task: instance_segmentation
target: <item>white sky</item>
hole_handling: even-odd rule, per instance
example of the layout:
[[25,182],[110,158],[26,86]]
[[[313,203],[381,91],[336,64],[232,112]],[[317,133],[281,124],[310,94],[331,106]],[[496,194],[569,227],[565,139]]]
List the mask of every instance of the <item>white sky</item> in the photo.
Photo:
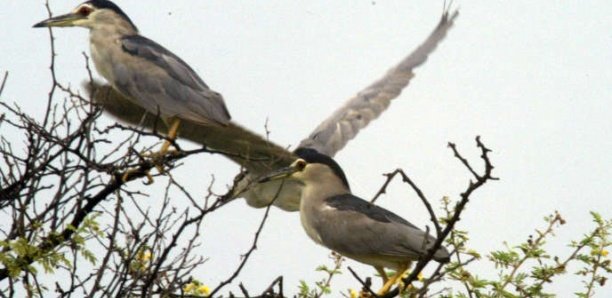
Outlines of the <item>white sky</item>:
[[[480,166],[473,139],[478,134],[494,152],[491,156],[501,181],[488,184],[476,193],[458,227],[471,231],[472,247],[483,253],[503,246],[501,242],[518,243],[543,224],[542,217],[558,209],[568,221],[548,247],[564,257],[569,251],[566,244],[591,229],[589,210],[599,211],[607,218],[612,217],[610,198],[612,191],[612,16],[612,1],[455,1],[461,12],[455,26],[402,95],[381,118],[370,126],[335,157],[345,170],[355,194],[370,199],[385,179],[380,175],[399,167],[405,169],[433,201],[447,194],[455,199],[470,177],[445,146],[448,141],[456,142],[463,153]],[[145,35],[159,42],[188,62],[213,89],[223,93],[234,120],[261,133],[268,118],[272,132],[271,139],[282,145],[295,145],[346,99],[378,77],[417,46],[437,24],[443,5],[440,1],[142,1],[117,1]],[[49,42],[46,30],[35,30],[30,27],[47,16],[42,1],[4,1],[1,6],[0,71],[11,72],[1,100],[18,102],[26,111],[40,114],[49,88]],[[277,275],[284,275],[286,293],[296,291],[299,278],[312,283],[323,276],[313,270],[320,264],[328,264],[327,250],[312,243],[302,231],[297,213],[287,213],[274,209],[254,255],[239,278],[252,293],[263,290]],[[250,209],[242,200],[223,208],[208,219],[204,227],[202,254],[211,259],[197,271],[196,277],[212,286],[229,276],[248,247],[264,210]],[[57,68],[60,81],[77,86],[87,77],[81,52],[90,50],[85,29],[56,30]],[[196,193],[203,194],[212,173],[216,175],[220,192],[238,170],[236,166],[217,156],[198,156],[173,173]],[[410,188],[397,182],[381,204],[422,227],[428,223],[428,215]],[[555,289],[558,294],[573,293],[582,287],[578,279],[568,278]],[[358,286],[348,271],[332,284],[337,290]],[[65,13],[78,4],[74,1],[53,1],[53,13]],[[490,265],[473,269],[480,276],[496,273]],[[347,261],[364,276],[375,270]],[[156,204],[157,188],[149,188],[151,205]],[[612,294],[612,288],[599,290],[599,298]],[[237,283],[229,289],[238,293]]]

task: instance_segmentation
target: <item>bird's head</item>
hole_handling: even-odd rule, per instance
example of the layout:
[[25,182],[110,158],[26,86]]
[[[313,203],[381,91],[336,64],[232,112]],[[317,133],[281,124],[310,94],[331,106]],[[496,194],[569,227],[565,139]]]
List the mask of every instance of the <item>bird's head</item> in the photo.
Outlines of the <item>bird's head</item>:
[[110,1],[106,0],[90,0],[79,5],[69,13],[53,17],[42,21],[34,25],[35,28],[42,27],[68,27],[77,26],[92,29],[103,26],[113,26],[117,28],[125,28],[132,31],[137,31],[137,29],[130,19],[117,5]]
[[300,157],[296,160],[288,167],[282,168],[267,175],[260,180],[261,183],[269,181],[287,178],[305,183],[309,181],[322,182],[329,182],[328,179],[337,179],[341,184],[345,186],[348,191],[349,187],[349,184],[343,171],[336,161],[330,157],[320,153],[315,150],[306,148],[300,148],[294,152]]

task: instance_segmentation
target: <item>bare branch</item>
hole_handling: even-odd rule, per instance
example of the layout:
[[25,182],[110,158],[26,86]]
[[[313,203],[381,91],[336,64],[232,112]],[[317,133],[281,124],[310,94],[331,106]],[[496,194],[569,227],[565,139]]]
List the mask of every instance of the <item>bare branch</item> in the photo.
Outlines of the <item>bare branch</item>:
[[351,272],[355,279],[357,279],[362,286],[362,292],[366,292],[370,295],[375,298],[379,298],[379,297],[371,288],[371,282],[370,278],[367,278],[364,282],[350,266],[346,268]]
[[4,89],[6,82],[8,78],[9,72],[7,71],[5,71],[4,78],[3,76],[2,83],[0,85],[0,95],[1,95]]
[[433,223],[436,230],[437,237],[439,237],[442,231],[439,221],[430,203],[422,191],[405,173],[402,169],[396,169],[393,173],[384,174],[387,178],[387,180],[371,202],[374,202],[379,196],[385,192],[387,187],[389,183],[397,174],[401,175],[403,182],[408,183],[415,192],[425,206],[429,213],[431,222]]
[[[416,280],[418,275],[433,258],[435,252],[439,249],[446,238],[454,228],[455,224],[460,220],[460,216],[469,200],[472,193],[483,185],[488,181],[498,179],[491,176],[493,167],[489,159],[488,154],[491,150],[484,146],[477,135],[476,140],[477,147],[481,150],[481,157],[485,165],[484,175],[479,175],[471,170],[476,178],[476,182],[470,182],[466,190],[460,194],[461,199],[455,207],[455,211],[453,215],[448,221],[445,227],[432,246],[428,251],[427,255],[419,260],[409,275],[409,276],[403,279],[405,287],[411,284]],[[466,167],[471,168],[465,159],[455,150],[455,146],[449,144],[455,155]],[[384,296],[385,298],[398,296],[401,288],[397,287]]]
[[251,246],[249,250],[242,256],[242,260],[237,268],[231,276],[227,279],[221,282],[210,294],[211,298],[225,286],[233,281],[237,277],[248,260],[252,253],[257,247],[257,243],[261,232],[267,220],[270,209],[273,203],[276,199],[282,190],[284,184],[282,182],[280,187],[279,187],[274,199],[272,201],[266,208],[264,215],[256,232]]

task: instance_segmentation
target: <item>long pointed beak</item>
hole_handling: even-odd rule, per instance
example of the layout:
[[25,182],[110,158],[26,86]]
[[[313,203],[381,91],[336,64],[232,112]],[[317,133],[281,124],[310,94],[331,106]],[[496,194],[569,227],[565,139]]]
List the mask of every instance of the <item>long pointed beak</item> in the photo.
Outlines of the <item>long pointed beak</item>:
[[84,17],[78,14],[72,13],[62,15],[53,17],[42,21],[32,26],[35,28],[46,27],[61,27],[74,26],[74,22],[81,19],[84,19]]
[[266,175],[259,179],[258,183],[263,183],[271,181],[276,180],[282,179],[290,176],[294,173],[299,171],[298,167],[290,166],[288,167],[282,168],[274,171]]

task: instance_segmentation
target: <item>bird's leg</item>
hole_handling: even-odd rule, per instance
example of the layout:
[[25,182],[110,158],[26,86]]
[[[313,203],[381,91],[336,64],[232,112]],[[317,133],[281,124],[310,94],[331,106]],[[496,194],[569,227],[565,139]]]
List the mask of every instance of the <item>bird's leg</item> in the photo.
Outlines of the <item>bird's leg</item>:
[[164,173],[165,171],[163,165],[163,157],[169,152],[175,153],[177,150],[170,151],[169,149],[172,144],[176,139],[181,120],[175,117],[170,117],[165,121],[168,126],[167,138],[162,145],[159,151],[147,154],[153,161],[159,173]]
[[[132,169],[127,169],[124,173],[121,178],[124,183],[129,181],[131,179],[134,174],[136,174],[140,172],[140,170],[136,168],[130,168]],[[144,183],[147,185],[153,184],[154,180],[152,176],[149,171],[145,171],[144,174],[147,179],[148,180]]]
[[395,275],[390,278],[383,286],[379,291],[377,295],[382,296],[386,294],[394,284],[396,284],[399,279],[401,279],[404,274],[407,270],[409,266],[409,262],[408,264],[401,264],[395,274]]
[[[158,152],[154,152],[146,154],[142,154],[143,156],[147,156],[151,158],[156,168],[158,169],[159,173],[164,173],[163,162],[163,157],[169,152],[169,148],[172,143],[177,137],[178,129],[180,125],[180,119],[172,117],[168,119],[169,126],[167,136],[167,140],[164,141],[161,148]],[[129,181],[133,174],[138,173],[140,169],[128,169],[122,176],[122,181],[125,182]],[[146,176],[147,180],[146,184],[148,185],[153,183],[153,179],[151,174],[147,171],[143,174]]]
[[158,154],[162,156],[166,154],[167,153],[169,148],[173,141],[175,141],[178,134],[178,129],[180,125],[181,120],[178,118],[172,117],[168,119],[168,121],[170,125],[168,130],[167,137],[168,138],[163,144]]
[[137,155],[141,162],[140,166],[139,166],[132,168],[127,169],[121,176],[121,180],[124,184],[125,183],[131,180],[136,176],[144,175],[147,179],[147,182],[145,182],[145,185],[149,185],[153,183],[154,182],[153,178],[148,169],[146,170],[142,169],[142,165],[145,161],[143,154],[139,154],[139,153],[130,148],[130,151],[135,153]]
[[388,277],[383,267],[374,266],[376,267],[375,268],[381,277],[383,281],[383,285],[387,283],[388,279]]

